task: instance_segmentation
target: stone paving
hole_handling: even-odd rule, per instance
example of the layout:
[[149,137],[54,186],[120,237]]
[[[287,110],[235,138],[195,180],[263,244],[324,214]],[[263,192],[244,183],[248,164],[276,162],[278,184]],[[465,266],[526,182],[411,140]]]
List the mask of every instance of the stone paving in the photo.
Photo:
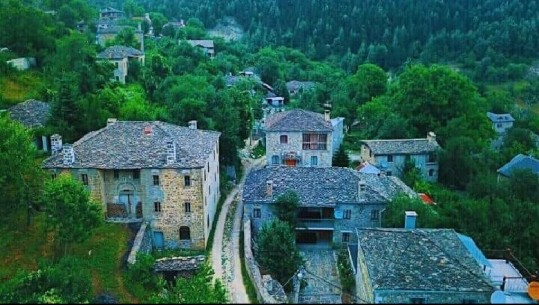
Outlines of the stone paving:
[[[338,273],[336,256],[331,248],[321,248],[309,246],[300,246],[300,252],[306,261],[305,268],[308,272],[303,279],[308,285],[300,290],[299,299],[299,304],[342,304],[341,297],[340,281]],[[316,275],[308,274],[312,273]]]

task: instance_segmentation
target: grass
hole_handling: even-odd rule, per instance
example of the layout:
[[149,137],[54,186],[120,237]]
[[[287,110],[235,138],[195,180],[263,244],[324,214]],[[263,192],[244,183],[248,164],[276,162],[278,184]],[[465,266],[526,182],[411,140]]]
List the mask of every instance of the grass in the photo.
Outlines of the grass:
[[[89,271],[92,277],[92,285],[94,296],[104,293],[110,294],[116,297],[119,303],[138,303],[137,299],[125,290],[123,271],[125,256],[129,248],[129,241],[133,234],[126,225],[105,223],[94,232],[91,238],[84,242],[73,246],[70,254],[80,259],[82,263],[80,267]],[[38,213],[34,215],[32,224],[27,228],[26,223],[26,213],[24,209],[19,209],[12,214],[5,216],[0,223],[0,246],[3,250],[0,254],[0,261],[2,261],[2,268],[0,268],[0,283],[7,281],[15,275],[18,270],[36,270],[40,260],[55,260],[54,234],[46,232],[46,214]]]
[[39,92],[43,87],[44,85],[42,77],[38,72],[18,72],[3,76],[0,79],[0,99],[8,106],[10,106],[31,98],[39,98]]
[[259,304],[256,292],[254,285],[251,280],[247,271],[247,268],[245,264],[244,238],[244,233],[241,229],[240,234],[239,246],[241,265],[241,270],[243,281],[244,286],[245,286],[248,297],[251,304]]

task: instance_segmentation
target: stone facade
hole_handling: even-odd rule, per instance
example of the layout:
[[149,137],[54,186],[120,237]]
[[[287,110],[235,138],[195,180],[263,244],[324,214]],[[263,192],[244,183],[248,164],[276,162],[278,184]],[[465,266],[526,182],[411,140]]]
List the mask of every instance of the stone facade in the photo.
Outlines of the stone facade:
[[[266,132],[266,153],[268,164],[268,166],[276,166],[285,165],[284,159],[291,153],[293,154],[297,166],[316,167],[328,167],[332,165],[332,160],[333,154],[331,146],[332,141],[332,133],[325,133],[327,136],[326,149],[322,150],[303,150],[303,132]],[[287,136],[287,144],[282,144],[280,140],[281,136]],[[317,164],[313,164],[313,157],[316,157]]]
[[386,164],[385,174],[392,175],[402,178],[402,170],[407,158],[411,158],[415,162],[416,166],[420,171],[422,175],[427,181],[434,182],[438,181],[438,173],[439,169],[438,162],[432,159],[429,159],[429,154],[417,154],[409,155],[399,154],[388,156],[390,155],[376,155],[372,154],[367,146],[362,145],[361,153],[361,159],[375,165]]

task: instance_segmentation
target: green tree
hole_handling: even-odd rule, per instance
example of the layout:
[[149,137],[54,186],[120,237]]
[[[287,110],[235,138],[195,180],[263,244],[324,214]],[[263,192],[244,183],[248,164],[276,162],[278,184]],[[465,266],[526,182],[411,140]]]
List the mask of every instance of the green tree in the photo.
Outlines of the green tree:
[[275,220],[265,224],[260,231],[257,242],[257,249],[256,254],[257,260],[264,270],[268,271],[277,281],[284,285],[289,278],[295,273],[303,262],[295,243],[295,236],[293,231],[289,224],[280,220]]
[[119,45],[131,47],[138,49],[140,49],[141,45],[138,41],[135,35],[135,29],[130,27],[126,27],[119,32],[114,39],[108,42],[107,41],[107,45]]
[[37,271],[19,271],[14,278],[0,286],[0,303],[31,304],[71,304],[88,303],[92,294],[91,276],[85,269],[81,267],[82,262],[76,258],[68,256],[61,259],[57,264],[45,263],[41,263]]
[[405,211],[414,211],[418,214],[416,222],[416,227],[421,228],[434,228],[438,227],[439,219],[439,215],[434,208],[424,203],[418,198],[411,198],[405,195],[399,195],[391,201],[382,214],[382,227],[388,227],[403,228],[405,220]]
[[296,223],[297,214],[297,210],[299,205],[299,198],[296,192],[292,190],[289,190],[277,197],[275,204],[275,211],[278,219],[287,223],[292,227],[294,227]]
[[471,138],[465,137],[455,137],[448,140],[444,149],[439,154],[439,163],[440,165],[439,180],[446,185],[451,187],[455,187],[462,190],[469,182],[476,172],[478,162],[473,158],[477,151],[475,147],[476,143]]
[[528,201],[532,202],[536,201],[539,197],[539,190],[538,175],[534,173],[529,169],[516,169],[512,171],[511,176],[508,184],[509,190],[513,197],[519,200],[524,201]]
[[28,131],[25,127],[18,122],[13,121],[6,116],[0,114],[0,155],[0,194],[0,203],[6,212],[14,210],[22,204],[34,200],[40,192],[42,185],[43,173],[38,162],[36,160],[36,148],[32,141],[32,133]]
[[386,72],[381,68],[373,64],[364,64],[359,66],[356,72],[348,81],[350,98],[361,104],[369,101],[374,97],[379,96],[385,93],[387,89],[387,83],[388,81]]
[[195,275],[190,278],[178,277],[174,285],[161,282],[162,287],[158,293],[150,297],[150,303],[155,304],[223,304],[227,303],[226,290],[221,281],[213,279],[213,271],[209,265],[203,264]]
[[343,145],[341,145],[338,150],[335,154],[332,161],[332,166],[341,167],[349,167],[350,165],[350,159]]
[[64,248],[64,253],[67,253],[69,246],[76,242],[80,242],[84,241],[91,236],[93,229],[99,227],[103,221],[103,213],[102,215],[100,204],[90,199],[90,195],[88,191],[79,181],[75,180],[68,174],[61,174],[56,178],[46,182],[43,195],[43,203],[49,216],[47,223],[50,229],[57,233],[58,241]]
[[402,170],[401,168],[402,176],[402,181],[411,188],[415,189],[415,187],[417,183],[421,183],[422,179],[422,175],[420,170],[416,167],[415,161],[411,158],[407,158],[404,163]]

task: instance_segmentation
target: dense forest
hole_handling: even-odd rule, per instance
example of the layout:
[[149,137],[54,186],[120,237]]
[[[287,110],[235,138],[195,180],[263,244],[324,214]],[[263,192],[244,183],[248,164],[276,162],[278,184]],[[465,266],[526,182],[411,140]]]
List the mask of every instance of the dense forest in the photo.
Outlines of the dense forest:
[[[197,119],[199,128],[220,131],[221,166],[232,165],[242,170],[238,150],[244,146],[262,112],[260,103],[268,92],[260,82],[244,79],[231,86],[227,85],[228,77],[250,68],[273,88],[273,94],[284,97],[287,108],[301,108],[321,112],[324,103],[332,103],[331,115],[345,117],[346,135],[344,146],[346,151],[357,152],[360,139],[423,138],[429,130],[435,132],[441,146],[439,184],[424,182],[412,164],[407,164],[403,181],[416,191],[429,194],[439,204],[432,207],[398,198],[386,212],[385,225],[402,226],[402,209],[415,209],[419,212],[418,225],[422,227],[448,227],[469,235],[485,250],[511,248],[529,270],[539,269],[539,185],[534,174],[523,172],[499,184],[495,171],[519,153],[539,157],[539,81],[536,64],[539,47],[539,1],[465,0],[346,0],[337,2],[325,0],[200,0],[7,0],[0,3],[0,110],[29,99],[38,99],[51,104],[53,118],[39,133],[61,133],[65,143],[72,143],[87,133],[104,127],[108,118],[124,120],[159,120],[185,126],[189,120]],[[35,152],[30,143],[31,133],[0,115],[1,136],[0,149],[0,206],[13,212],[3,216],[12,220],[31,201],[36,211],[47,204],[42,199],[43,192],[54,194],[54,187],[38,165],[45,156]],[[123,24],[136,27],[140,22],[145,33],[149,34],[149,24],[142,20],[145,13],[149,13],[155,36],[148,35],[144,41],[145,65],[130,64],[126,85],[111,81],[112,65],[95,60],[104,47],[97,45],[95,35],[99,9],[108,6],[121,9],[127,14]],[[513,128],[505,135],[499,149],[492,149],[491,142],[497,138],[486,116],[487,111],[512,114],[516,120]],[[14,278],[11,269],[0,275],[0,291],[14,292],[18,284],[28,288],[36,279],[30,272]],[[229,40],[208,34],[218,25],[241,27],[245,34],[240,40]],[[315,89],[290,97],[285,83],[291,80],[313,81]],[[37,66],[27,71],[16,71],[5,62],[16,57],[36,57]],[[212,60],[185,39],[214,39],[216,54]],[[133,31],[125,30],[106,45],[116,44],[140,48]],[[27,300],[26,295],[6,294],[5,302]],[[165,27],[166,22],[184,20],[187,26],[178,28]],[[53,268],[43,267],[56,282],[62,275]],[[57,266],[69,271],[73,263],[67,260]],[[91,293],[87,289],[78,301],[89,301]],[[229,188],[223,168],[222,189]],[[76,28],[81,20],[88,26],[82,30]],[[68,182],[76,194],[78,185]],[[140,300],[158,288],[152,287]]]

